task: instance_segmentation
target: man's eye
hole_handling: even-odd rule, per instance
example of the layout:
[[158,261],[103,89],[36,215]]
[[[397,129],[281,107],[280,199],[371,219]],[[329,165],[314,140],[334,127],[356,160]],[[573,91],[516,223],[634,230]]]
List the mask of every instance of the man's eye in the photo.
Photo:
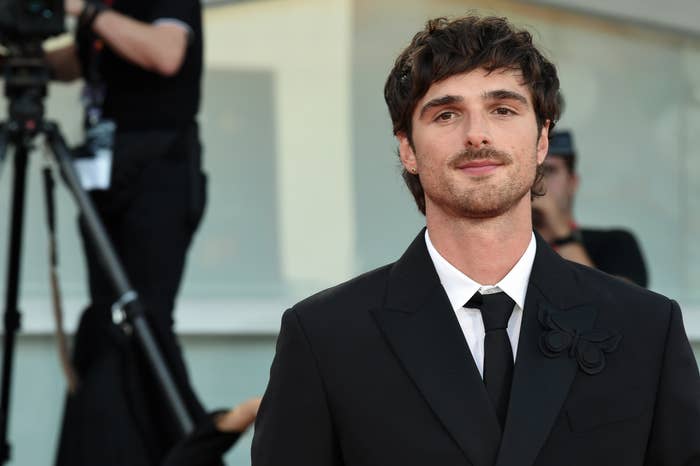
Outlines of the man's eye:
[[498,115],[502,115],[506,116],[511,115],[517,115],[518,112],[517,112],[511,108],[505,107],[498,107],[493,111]]
[[455,117],[455,113],[450,111],[444,111],[446,112],[442,112],[435,117],[436,121],[448,121],[454,118]]
[[504,107],[499,107],[495,109],[495,113],[499,115],[511,115],[516,113],[512,110],[508,108]]

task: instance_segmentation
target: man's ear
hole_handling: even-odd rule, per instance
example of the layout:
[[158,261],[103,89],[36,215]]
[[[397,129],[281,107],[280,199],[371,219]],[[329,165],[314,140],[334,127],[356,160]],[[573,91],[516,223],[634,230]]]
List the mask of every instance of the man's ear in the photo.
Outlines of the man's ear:
[[402,164],[407,171],[416,174],[418,169],[414,149],[408,137],[405,133],[401,132],[396,134],[396,138],[398,142],[398,147],[400,159]]
[[548,153],[549,141],[548,133],[549,133],[550,120],[546,120],[540,132],[539,137],[537,144],[537,159],[538,165],[543,163]]

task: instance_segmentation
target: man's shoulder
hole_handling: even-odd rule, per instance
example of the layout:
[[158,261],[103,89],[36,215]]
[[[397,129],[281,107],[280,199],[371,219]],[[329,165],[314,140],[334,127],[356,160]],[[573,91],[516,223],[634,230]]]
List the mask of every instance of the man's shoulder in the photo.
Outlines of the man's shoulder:
[[577,282],[584,293],[596,298],[611,300],[626,308],[633,305],[637,310],[646,309],[661,309],[670,310],[673,300],[661,294],[649,290],[623,278],[611,275],[603,271],[586,266],[570,261],[566,261],[572,269]]
[[385,293],[388,278],[393,264],[388,264],[376,269],[366,272],[347,281],[309,296],[292,307],[300,316],[310,316],[320,313],[326,314],[331,313],[335,314],[348,310],[365,308],[365,309],[378,307],[382,303]]

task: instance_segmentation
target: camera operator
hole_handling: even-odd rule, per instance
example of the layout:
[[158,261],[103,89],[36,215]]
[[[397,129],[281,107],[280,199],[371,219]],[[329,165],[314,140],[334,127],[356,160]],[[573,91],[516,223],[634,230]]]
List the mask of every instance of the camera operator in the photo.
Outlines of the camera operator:
[[[197,428],[213,424],[198,401],[189,382],[183,358],[173,331],[173,310],[185,263],[187,250],[201,218],[205,203],[206,179],[200,168],[200,146],[196,116],[199,107],[202,64],[201,7],[198,0],[116,0],[103,3],[83,0],[65,0],[66,13],[77,18],[78,27],[75,44],[47,54],[55,79],[68,80],[84,77],[86,85],[83,95],[87,139],[85,149],[88,153],[94,149],[94,134],[100,134],[100,149],[111,154],[111,173],[108,185],[92,187],[91,195],[128,275],[146,308],[146,317]],[[83,312],[75,341],[73,360],[79,379],[78,389],[67,398],[56,463],[60,466],[158,465],[182,436],[137,343],[112,322],[110,308],[117,299],[99,263],[94,247],[83,233],[88,270],[91,306]],[[242,431],[248,425],[238,424],[235,430]]]

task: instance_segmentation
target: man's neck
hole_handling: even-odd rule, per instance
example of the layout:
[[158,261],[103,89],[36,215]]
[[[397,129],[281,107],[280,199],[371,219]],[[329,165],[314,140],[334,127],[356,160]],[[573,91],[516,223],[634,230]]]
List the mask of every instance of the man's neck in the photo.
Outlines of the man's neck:
[[429,210],[426,214],[427,226],[431,241],[439,253],[456,268],[475,281],[483,285],[493,285],[500,281],[514,266],[528,247],[532,233],[532,227],[529,198],[524,200],[519,206],[500,216],[486,219],[451,218]]

